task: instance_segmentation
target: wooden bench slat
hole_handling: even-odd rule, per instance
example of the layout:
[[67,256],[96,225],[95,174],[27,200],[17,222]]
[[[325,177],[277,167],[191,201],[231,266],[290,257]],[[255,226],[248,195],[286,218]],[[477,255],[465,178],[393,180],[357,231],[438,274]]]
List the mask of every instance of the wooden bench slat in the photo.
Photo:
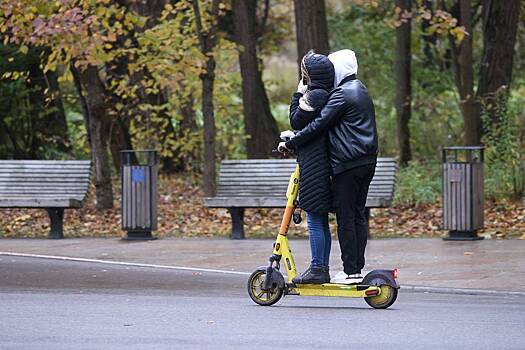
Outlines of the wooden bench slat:
[[271,179],[263,178],[252,181],[245,179],[236,178],[232,179],[225,179],[223,178],[218,180],[217,187],[226,186],[230,186],[235,185],[241,183],[245,186],[250,187],[257,187],[263,185],[267,182],[267,186],[288,186],[288,179],[283,179],[275,178]]
[[390,185],[390,186],[394,184],[394,181],[390,180],[384,180],[380,179],[378,180],[373,179],[370,185],[370,186],[385,185]]
[[24,188],[28,187],[30,188],[34,187],[38,188],[42,187],[43,188],[81,188],[83,189],[88,188],[89,181],[76,182],[59,182],[58,185],[48,182],[44,182],[40,183],[36,182],[4,182],[0,181],[0,187],[19,188]]
[[[254,174],[261,174],[269,173],[273,172],[284,173],[288,172],[289,175],[295,168],[295,165],[288,167],[279,166],[273,167],[274,166],[262,167],[257,167],[255,168],[250,166],[228,167],[230,168],[221,169],[220,173],[223,174],[234,173],[232,174],[242,173],[248,171]],[[398,169],[394,167],[376,167],[375,173],[395,173]]]
[[71,173],[90,173],[91,167],[89,164],[80,166],[77,165],[73,166],[62,166],[58,167],[55,165],[40,166],[30,165],[10,165],[0,164],[0,172],[10,172],[25,171],[23,172],[32,171],[43,171],[41,172],[64,173],[66,172]]
[[25,174],[0,174],[0,181],[15,179],[23,179],[21,180],[37,178],[54,179],[60,180],[61,179],[74,179],[80,181],[88,181],[90,177],[89,175],[74,175],[68,176],[64,174],[53,174],[31,173]]
[[63,198],[67,198],[69,196],[84,196],[85,191],[81,189],[75,190],[56,190],[50,189],[44,190],[40,189],[14,189],[16,190],[8,189],[0,189],[0,197],[12,197],[18,194],[31,195],[37,197],[44,194],[54,194]]
[[[298,163],[296,161],[290,162],[272,161],[274,162],[261,162],[247,163],[244,161],[233,164],[231,163],[222,163],[221,166],[225,169],[244,168],[248,167],[253,168],[279,168],[284,167],[288,168],[293,167]],[[397,168],[398,166],[396,162],[381,162],[376,164],[376,168],[380,168],[387,167]]]
[[219,176],[219,179],[226,180],[233,180],[237,179],[248,180],[258,181],[267,179],[268,180],[287,181],[291,178],[289,172],[288,175],[284,174],[276,174],[270,175],[266,174],[258,176],[251,176],[254,174],[250,174],[250,176],[243,176],[240,174],[225,176],[223,174]]
[[289,175],[295,170],[295,166],[290,166],[292,167],[261,167],[255,168],[249,167],[245,167],[227,168],[220,172],[223,173],[239,173],[248,172],[256,174],[261,173],[263,174],[273,172],[283,173],[288,173]]
[[65,194],[59,193],[41,193],[37,194],[31,193],[18,193],[14,194],[0,194],[0,198],[16,198],[21,197],[25,198],[29,197],[40,198],[63,198],[61,199],[75,198],[84,197],[84,195]]
[[82,206],[82,201],[75,199],[55,199],[51,198],[41,199],[19,198],[21,199],[14,198],[4,199],[0,198],[0,207],[9,208],[78,208]]
[[[226,164],[247,163],[253,164],[262,163],[287,163],[287,162],[291,163],[295,162],[295,159],[279,159],[275,158],[277,159],[252,159],[232,160],[228,159],[226,160],[222,160],[221,164]],[[378,163],[382,163],[389,162],[396,163],[396,159],[389,157],[378,157],[377,160]]]
[[219,184],[222,185],[235,186],[242,187],[250,184],[253,186],[263,186],[267,185],[269,186],[279,184],[279,182],[271,181],[262,181],[252,182],[248,181],[244,182],[245,181],[223,181]]
[[50,179],[40,178],[15,178],[11,179],[9,178],[5,178],[7,179],[2,179],[1,183],[54,183],[58,184],[63,183],[84,183],[89,182],[87,178],[85,179],[66,178],[58,179],[48,178]]
[[0,160],[0,165],[3,164],[32,164],[30,165],[37,164],[53,164],[74,165],[80,164],[83,165],[90,165],[92,161],[88,160],[14,160],[10,159],[12,160]]
[[284,207],[286,204],[286,198],[281,198],[263,197],[257,198],[227,197],[228,198],[220,197],[215,197],[211,198],[204,198],[205,206],[209,207],[222,208],[234,207],[257,208],[275,208]]
[[279,193],[275,191],[274,192],[266,191],[260,191],[255,190],[251,191],[219,191],[217,192],[217,196],[235,196],[238,194],[257,196],[261,196],[266,197],[264,196],[279,197],[284,197],[285,195],[282,190],[280,193]]
[[391,199],[381,198],[367,198],[367,201],[365,205],[368,208],[380,208],[389,207],[392,205],[392,201]]
[[46,176],[65,177],[63,176],[82,177],[88,177],[92,174],[86,171],[71,172],[67,172],[63,170],[59,171],[44,171],[22,170],[17,170],[15,171],[0,171],[0,177],[8,177],[25,176],[38,174],[39,175]]
[[83,194],[86,192],[85,189],[51,189],[53,188],[43,189],[32,188],[22,189],[18,189],[0,188],[0,195],[4,195],[6,196],[12,194],[21,193],[25,194],[30,193],[37,194],[42,193],[59,194],[63,196],[66,194],[77,194],[75,193]]
[[228,175],[229,176],[241,176],[248,171],[252,176],[260,176],[275,175],[284,176],[288,175],[288,178],[295,169],[295,167],[290,169],[270,169],[272,168],[264,169],[236,169],[221,171],[220,176]]
[[275,194],[270,194],[271,196],[275,195],[279,195],[283,194],[283,188],[285,193],[287,189],[287,185],[262,185],[260,186],[241,186],[243,187],[235,186],[221,186],[217,187],[217,191],[221,190],[228,191],[262,191],[275,192]]
[[7,167],[16,168],[75,168],[90,168],[91,166],[90,162],[86,161],[70,163],[66,161],[64,162],[53,162],[47,161],[43,162],[23,161],[4,161],[0,160],[0,166],[3,168],[9,168]]

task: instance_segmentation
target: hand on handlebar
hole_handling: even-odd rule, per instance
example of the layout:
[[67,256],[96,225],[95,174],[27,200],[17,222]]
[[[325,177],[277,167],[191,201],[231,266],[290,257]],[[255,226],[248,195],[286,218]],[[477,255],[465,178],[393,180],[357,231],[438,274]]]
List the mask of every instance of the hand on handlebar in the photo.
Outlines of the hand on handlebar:
[[286,143],[284,142],[280,142],[277,148],[277,150],[281,153],[288,153],[291,151],[286,147]]

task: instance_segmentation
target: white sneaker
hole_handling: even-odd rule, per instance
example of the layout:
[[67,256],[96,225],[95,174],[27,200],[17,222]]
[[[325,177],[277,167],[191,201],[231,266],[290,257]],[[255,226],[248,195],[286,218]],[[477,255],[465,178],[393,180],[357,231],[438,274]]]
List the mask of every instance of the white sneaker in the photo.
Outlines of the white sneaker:
[[357,284],[361,283],[363,278],[362,278],[361,274],[355,274],[349,275],[347,274],[343,271],[342,271],[338,273],[330,280],[331,283],[338,284]]

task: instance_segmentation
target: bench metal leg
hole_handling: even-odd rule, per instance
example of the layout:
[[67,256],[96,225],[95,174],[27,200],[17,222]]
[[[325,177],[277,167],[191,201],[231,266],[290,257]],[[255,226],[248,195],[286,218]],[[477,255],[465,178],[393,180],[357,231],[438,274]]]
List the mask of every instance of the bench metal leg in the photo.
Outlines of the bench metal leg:
[[51,239],[60,239],[64,238],[63,231],[63,224],[64,208],[46,208],[46,212],[47,211],[50,218],[51,226],[50,233],[49,231],[48,238]]
[[231,207],[233,208],[228,208],[229,213],[230,212],[232,219],[232,230],[231,239],[243,239],[245,238],[244,231],[244,208],[235,208]]

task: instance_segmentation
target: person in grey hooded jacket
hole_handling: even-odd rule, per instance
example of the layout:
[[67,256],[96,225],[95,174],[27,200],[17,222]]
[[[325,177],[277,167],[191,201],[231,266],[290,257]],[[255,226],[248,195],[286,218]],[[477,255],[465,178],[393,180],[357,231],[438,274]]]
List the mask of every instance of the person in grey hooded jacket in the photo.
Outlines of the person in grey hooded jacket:
[[334,89],[330,94],[327,102],[317,117],[285,144],[287,149],[297,149],[311,140],[328,131],[330,164],[332,169],[332,193],[337,220],[338,234],[344,269],[332,279],[332,283],[358,283],[362,280],[361,271],[365,264],[364,256],[368,233],[368,222],[365,209],[366,200],[370,183],[374,174],[378,151],[378,141],[374,106],[366,87],[356,76],[358,67],[356,56],[352,50],[341,50],[328,55],[335,68]]

